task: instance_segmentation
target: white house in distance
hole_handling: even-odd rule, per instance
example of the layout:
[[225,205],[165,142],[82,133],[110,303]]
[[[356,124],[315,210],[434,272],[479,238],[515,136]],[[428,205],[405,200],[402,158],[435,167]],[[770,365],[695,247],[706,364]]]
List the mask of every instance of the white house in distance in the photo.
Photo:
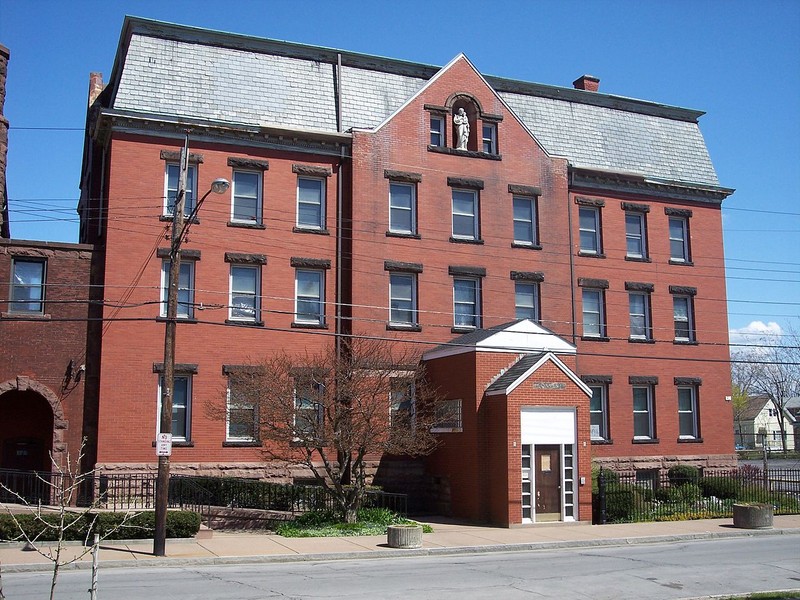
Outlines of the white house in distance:
[[[735,441],[737,449],[762,449],[765,445],[768,450],[782,450],[781,433],[779,421],[779,412],[766,395],[749,398],[747,406],[735,422]],[[796,418],[786,409],[783,415],[786,438],[786,448],[790,450],[795,448],[794,429]]]

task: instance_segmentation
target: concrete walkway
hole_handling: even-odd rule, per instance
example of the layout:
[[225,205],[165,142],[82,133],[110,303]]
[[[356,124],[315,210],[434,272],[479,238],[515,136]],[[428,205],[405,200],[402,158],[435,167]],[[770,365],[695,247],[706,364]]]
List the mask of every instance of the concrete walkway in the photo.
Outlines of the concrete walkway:
[[[723,519],[603,525],[573,524],[541,524],[507,529],[472,525],[437,519],[422,520],[431,524],[435,532],[423,535],[423,548],[406,550],[388,548],[386,535],[374,536],[330,538],[285,538],[269,532],[214,532],[210,538],[167,540],[167,557],[153,557],[152,540],[110,541],[101,545],[99,559],[103,568],[120,567],[156,567],[207,564],[230,564],[380,558],[408,556],[464,554],[486,552],[523,551],[562,548],[573,548],[764,535],[800,535],[800,515],[774,516],[774,528],[767,530],[749,530],[732,528],[732,519]],[[3,573],[50,570],[50,563],[37,552],[23,549],[23,543],[0,543],[0,563]],[[81,545],[71,542],[64,551],[64,556],[74,557],[87,549]],[[67,568],[90,568],[91,555],[87,554]]]

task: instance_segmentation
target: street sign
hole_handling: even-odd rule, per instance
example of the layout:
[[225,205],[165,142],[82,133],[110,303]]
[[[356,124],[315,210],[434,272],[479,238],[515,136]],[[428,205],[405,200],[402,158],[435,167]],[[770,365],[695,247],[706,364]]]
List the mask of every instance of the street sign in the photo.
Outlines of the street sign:
[[157,435],[156,446],[156,456],[170,456],[172,448],[172,434],[168,433],[160,433]]

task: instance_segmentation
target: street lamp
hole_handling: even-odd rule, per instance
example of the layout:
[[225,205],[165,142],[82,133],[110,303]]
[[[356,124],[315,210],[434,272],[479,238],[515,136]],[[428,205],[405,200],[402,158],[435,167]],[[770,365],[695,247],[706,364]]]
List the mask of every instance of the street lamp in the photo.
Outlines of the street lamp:
[[173,214],[170,253],[170,267],[168,284],[163,373],[161,392],[160,426],[157,443],[158,467],[156,486],[155,513],[155,528],[153,554],[157,556],[165,556],[166,532],[166,516],[167,512],[172,429],[172,420],[175,373],[175,348],[179,278],[181,257],[180,252],[181,245],[202,203],[211,192],[222,194],[230,187],[229,182],[222,178],[214,179],[210,188],[196,204],[188,219],[184,220],[185,195],[188,170],[188,134],[180,154],[180,174]]

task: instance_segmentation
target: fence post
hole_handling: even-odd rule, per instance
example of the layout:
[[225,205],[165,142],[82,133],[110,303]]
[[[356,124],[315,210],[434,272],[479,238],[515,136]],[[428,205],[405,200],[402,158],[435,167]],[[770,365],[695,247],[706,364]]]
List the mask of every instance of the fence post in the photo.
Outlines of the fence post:
[[606,485],[603,468],[601,465],[598,477],[598,499],[600,511],[600,524],[606,524]]

